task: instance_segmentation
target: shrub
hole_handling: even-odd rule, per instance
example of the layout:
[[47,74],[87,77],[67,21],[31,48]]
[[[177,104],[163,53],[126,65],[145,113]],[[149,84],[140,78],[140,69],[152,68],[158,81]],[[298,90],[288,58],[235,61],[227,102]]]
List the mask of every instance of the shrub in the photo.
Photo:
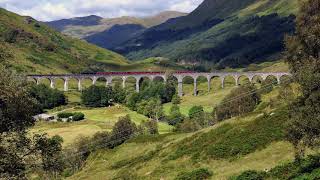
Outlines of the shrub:
[[79,121],[84,119],[85,115],[84,114],[80,112],[77,112],[73,114],[72,119],[74,121]]
[[182,173],[175,178],[175,180],[202,180],[209,179],[213,174],[209,170],[204,168],[199,168],[201,169],[196,169],[190,172],[186,172]]
[[111,133],[109,132],[99,132],[95,134],[93,138],[94,140],[93,146],[95,149],[108,148],[112,148],[111,137]]
[[175,94],[172,98],[172,104],[177,105],[181,103],[181,98],[177,95]]
[[128,114],[127,116],[119,118],[118,122],[114,125],[112,132],[110,144],[110,147],[113,148],[121,144],[135,135],[135,133],[137,130],[137,128],[134,122],[132,122],[130,117]]
[[173,154],[171,155],[169,159],[176,159],[185,156],[190,156],[195,159],[202,159],[198,156],[205,158],[224,159],[231,159],[249,154],[259,149],[263,149],[271,143],[275,141],[284,140],[285,138],[285,133],[284,131],[285,123],[288,118],[288,112],[281,109],[277,111],[271,116],[260,117],[252,121],[239,124],[236,125],[227,123],[220,126],[208,132],[200,133],[196,136],[188,138],[178,144],[177,148]]
[[198,115],[199,114],[204,112],[204,110],[202,106],[193,106],[189,111],[189,112],[188,114],[190,118],[192,118]]
[[10,31],[6,33],[5,34],[5,41],[9,43],[15,43],[17,40],[18,36],[20,33],[20,31],[16,29]]
[[263,180],[264,178],[264,173],[250,170],[248,171],[246,171],[241,174],[242,175],[237,176],[234,180]]
[[58,118],[68,118],[73,116],[74,114],[75,113],[67,112],[60,112],[62,113],[58,113],[57,117],[58,115]]
[[158,124],[157,121],[153,120],[148,120],[150,121],[143,122],[138,128],[140,134],[146,134],[155,135],[159,134],[158,128]]
[[183,123],[178,124],[177,129],[177,131],[184,132],[186,133],[193,132],[197,131],[201,129],[201,127],[197,122],[190,119],[187,119],[182,122]]
[[239,116],[249,112],[253,111],[255,108],[260,102],[260,95],[257,91],[256,87],[255,86],[251,84],[246,84],[248,85],[241,86],[234,90],[225,98],[223,100],[214,110],[213,112],[213,116],[219,121],[237,116]]
[[181,114],[180,109],[181,108],[177,105],[175,104],[174,103],[170,109],[170,114],[167,118],[168,124],[171,125],[175,126],[180,123],[183,122],[184,118],[185,117]]

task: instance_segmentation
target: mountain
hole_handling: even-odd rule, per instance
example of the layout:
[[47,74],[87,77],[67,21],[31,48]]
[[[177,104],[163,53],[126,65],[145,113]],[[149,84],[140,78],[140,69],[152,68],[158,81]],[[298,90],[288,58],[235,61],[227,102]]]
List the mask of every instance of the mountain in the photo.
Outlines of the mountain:
[[47,23],[49,26],[54,28],[59,31],[62,31],[69,26],[90,26],[99,25],[100,21],[104,18],[98,16],[92,15],[90,16],[82,17],[78,17],[70,19],[65,19],[49,22]]
[[[96,16],[91,16],[83,17],[68,19],[57,20],[57,21],[46,22],[48,25],[65,34],[78,38],[88,38],[93,35],[99,34],[103,34],[107,33],[109,29],[116,25],[139,25],[145,28],[148,28],[163,23],[169,19],[187,15],[184,13],[173,11],[165,11],[160,13],[153,16],[145,17],[140,18],[136,17],[125,16],[117,18],[103,18]],[[131,32],[135,32],[136,27],[135,26]]]
[[297,0],[205,0],[200,6],[188,15],[170,20],[157,26],[152,27],[137,35],[133,38],[112,49],[126,56],[131,59],[142,59],[150,57],[164,57],[181,62],[185,62],[200,63],[204,61],[216,64],[217,68],[230,67],[242,67],[252,63],[257,63],[265,61],[276,60],[280,58],[280,52],[283,51],[283,40],[285,34],[294,33],[295,15],[299,7]]
[[[20,16],[4,9],[0,8],[0,63],[5,63],[11,68],[19,72],[30,73],[39,73],[43,74],[54,73],[74,73],[98,71],[111,70],[115,70],[122,65],[128,65],[128,61],[123,56],[105,49],[95,46],[81,40],[75,39],[65,36],[49,27],[45,24],[37,21],[33,18]],[[88,20],[84,24],[89,24],[93,21]],[[97,17],[91,17],[88,19],[97,19]],[[74,19],[74,23],[78,23],[77,20]]]
[[109,29],[92,35],[85,38],[84,38],[86,41],[104,48],[109,48],[116,47],[123,43],[132,38],[136,35],[142,32],[146,29],[144,26],[137,24],[126,24],[122,25],[115,25],[113,26]]

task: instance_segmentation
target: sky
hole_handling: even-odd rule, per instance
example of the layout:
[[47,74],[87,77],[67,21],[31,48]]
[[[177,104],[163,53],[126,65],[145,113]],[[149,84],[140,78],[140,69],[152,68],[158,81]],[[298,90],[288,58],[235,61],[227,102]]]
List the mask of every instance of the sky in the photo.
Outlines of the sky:
[[67,18],[87,16],[90,15],[96,15],[107,18],[117,17],[124,16],[133,16],[140,17],[153,15],[162,11],[169,10],[184,12],[190,12],[196,8],[203,0],[0,0],[0,7],[1,7],[18,14],[27,16],[31,16],[36,19],[42,21],[49,21]]

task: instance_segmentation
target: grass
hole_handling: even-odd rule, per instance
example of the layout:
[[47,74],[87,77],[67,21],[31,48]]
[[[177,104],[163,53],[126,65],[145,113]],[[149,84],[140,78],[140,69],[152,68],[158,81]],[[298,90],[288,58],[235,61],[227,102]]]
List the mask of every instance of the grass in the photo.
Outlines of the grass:
[[[283,127],[287,118],[285,113],[279,110],[275,111],[267,107],[261,108],[254,112],[244,116],[230,119],[222,122],[212,127],[194,133],[184,134],[168,134],[157,137],[139,137],[128,142],[120,146],[113,150],[100,151],[91,156],[88,162],[91,166],[85,166],[83,170],[68,179],[98,179],[105,178],[109,179],[118,178],[123,179],[129,176],[135,179],[174,179],[184,173],[192,172],[198,169],[206,169],[214,174],[210,179],[227,179],[232,176],[238,175],[244,171],[249,170],[255,170],[262,171],[267,169],[271,169],[280,164],[291,162],[294,157],[293,148],[291,144],[283,140]],[[277,89],[268,94],[262,96],[262,102],[267,103],[278,94]],[[184,153],[175,158],[171,157],[181,150],[189,153]],[[266,114],[276,113],[272,115],[263,116],[264,111]]]
[[[86,121],[68,123],[56,122],[42,122],[37,124],[30,132],[36,133],[34,132],[46,133],[50,136],[59,135],[63,137],[65,146],[70,144],[76,139],[80,136],[92,136],[96,133],[102,131],[111,131],[112,128],[117,121],[119,117],[130,115],[132,121],[138,125],[142,122],[148,120],[148,118],[133,111],[132,111],[125,107],[121,106],[111,106],[113,107],[101,108],[74,108],[65,110],[68,112],[81,112],[85,114]],[[161,122],[157,125],[159,125],[159,133],[162,134],[169,133],[172,131],[172,127],[165,123]]]

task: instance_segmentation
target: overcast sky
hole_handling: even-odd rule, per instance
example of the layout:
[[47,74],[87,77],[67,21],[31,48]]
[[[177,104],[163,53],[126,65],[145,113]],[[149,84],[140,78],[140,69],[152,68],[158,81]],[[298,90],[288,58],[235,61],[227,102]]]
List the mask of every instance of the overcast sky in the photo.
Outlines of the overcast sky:
[[159,12],[167,10],[172,10],[184,12],[190,12],[196,8],[203,0],[0,0],[0,7],[4,8],[10,11],[12,11],[21,15],[26,15],[31,16],[39,20],[44,21],[48,21],[60,19],[65,18],[78,17],[90,15],[96,15],[108,18],[114,17],[125,16],[144,16],[153,15]]

